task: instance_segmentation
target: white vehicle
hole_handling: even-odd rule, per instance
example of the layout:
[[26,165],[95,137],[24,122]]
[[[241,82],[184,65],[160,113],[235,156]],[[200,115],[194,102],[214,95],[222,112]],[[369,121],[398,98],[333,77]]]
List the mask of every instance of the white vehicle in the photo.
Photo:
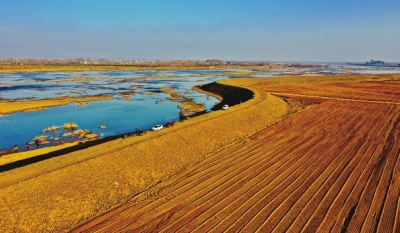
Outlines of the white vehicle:
[[229,106],[227,105],[223,105],[222,109],[225,110],[229,108]]
[[157,131],[162,129],[163,127],[163,125],[158,124],[152,127],[152,131]]

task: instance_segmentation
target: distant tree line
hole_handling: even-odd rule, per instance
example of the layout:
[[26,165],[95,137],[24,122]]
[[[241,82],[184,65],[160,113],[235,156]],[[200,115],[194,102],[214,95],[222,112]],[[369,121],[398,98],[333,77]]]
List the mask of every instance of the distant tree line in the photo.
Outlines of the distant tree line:
[[262,61],[227,61],[216,59],[206,60],[200,61],[202,60],[118,60],[96,59],[71,58],[65,59],[38,59],[24,58],[22,59],[11,58],[7,59],[0,59],[0,67],[15,66],[81,66],[85,65],[100,66],[123,66],[146,67],[195,67],[226,66],[252,66],[275,67],[326,67],[327,65],[318,64],[278,63],[274,63]]
[[81,58],[71,59],[32,59],[28,58],[20,59],[11,58],[9,59],[0,59],[0,65],[5,66],[16,66],[20,65],[31,66],[61,66],[84,65],[90,65],[113,66],[135,66],[142,67],[140,66],[163,67],[202,66],[222,66],[228,64],[225,61],[216,59],[204,61],[190,60],[170,60],[166,61],[162,60],[117,60],[95,59],[85,59]]

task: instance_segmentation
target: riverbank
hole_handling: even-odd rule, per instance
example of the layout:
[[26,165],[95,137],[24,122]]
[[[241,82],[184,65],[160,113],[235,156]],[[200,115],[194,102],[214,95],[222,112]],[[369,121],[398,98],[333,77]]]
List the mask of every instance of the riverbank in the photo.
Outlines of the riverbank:
[[[149,132],[140,137],[119,138],[106,143],[72,152],[56,157],[0,173],[0,197],[4,205],[0,206],[1,227],[6,230],[17,229],[27,231],[63,231],[68,230],[126,201],[136,194],[202,160],[216,151],[233,143],[238,143],[252,134],[287,117],[288,103],[272,95],[254,90],[256,98],[246,102],[232,107],[227,111],[217,111],[202,115],[181,123],[177,123],[174,127],[155,132]],[[11,216],[18,216],[17,220]]]
[[288,79],[275,80],[267,79],[239,80],[237,84],[244,84],[266,92],[274,91],[277,95],[307,100],[312,99],[320,104],[259,131],[242,141],[227,146],[180,173],[154,186],[120,206],[76,228],[71,232],[211,232],[327,232],[360,231],[399,232],[399,211],[398,207],[400,162],[399,158],[400,144],[400,75],[384,76],[379,75],[370,80],[364,76],[341,76],[342,81],[334,81],[334,77],[298,77],[292,79],[290,85]]
[[[133,131],[132,133],[110,136],[101,139],[91,140],[84,139],[73,142],[68,142],[57,145],[35,149],[28,151],[6,155],[2,159],[0,162],[0,172],[2,172],[10,170],[37,162],[56,157],[79,150],[94,146],[114,140],[123,138],[127,135],[135,135]],[[217,106],[228,103],[232,106],[238,105],[247,101],[251,98],[255,97],[255,93],[247,89],[214,82],[209,84],[194,87],[194,89],[205,94],[214,96],[222,101]],[[205,113],[204,109],[200,108],[189,100],[183,101],[179,100],[178,102],[182,102],[182,109],[194,113],[188,116],[191,118],[199,116]],[[47,100],[42,100],[34,101],[39,107],[40,105],[48,102],[53,103],[51,99]],[[171,90],[170,90],[162,90],[172,96],[179,95]],[[147,138],[147,135],[142,134],[141,140]],[[151,130],[145,128],[145,132]]]

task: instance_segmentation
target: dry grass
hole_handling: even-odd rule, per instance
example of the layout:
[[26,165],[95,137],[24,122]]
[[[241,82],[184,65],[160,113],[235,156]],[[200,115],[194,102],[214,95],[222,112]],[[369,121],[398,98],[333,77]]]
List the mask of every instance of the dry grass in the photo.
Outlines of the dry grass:
[[[239,140],[282,119],[287,111],[287,104],[282,100],[271,95],[260,93],[260,98],[236,107],[232,107],[229,112],[221,111],[208,114],[192,119],[183,123],[177,123],[174,127],[157,132],[150,132],[141,137],[136,137],[116,140],[105,144],[79,151],[0,174],[0,186],[2,190],[0,197],[2,202],[0,226],[7,230],[15,229],[31,231],[57,231],[69,229],[73,226],[106,211],[115,206],[129,200],[132,196],[202,160],[214,152]],[[8,214],[19,217],[12,217]]]
[[99,96],[77,97],[66,97],[50,99],[36,100],[20,101],[0,101],[0,115],[4,115],[22,111],[38,110],[44,110],[45,107],[51,107],[65,105],[76,102],[87,102],[91,101],[110,100],[114,97],[105,95],[103,96]]
[[169,88],[160,88],[160,92],[161,91],[171,96],[167,98],[171,101],[180,102],[179,108],[186,111],[196,112],[200,112],[205,110],[205,108],[203,105],[195,103],[195,102],[185,96],[178,93]]
[[[338,77],[323,80],[331,85],[318,93],[312,93],[313,99],[318,100],[321,104],[256,133],[247,139],[228,146],[169,180],[155,186],[113,211],[90,222],[75,230],[123,232],[127,231],[148,232],[222,232],[226,231],[267,232],[339,232],[343,231],[356,232],[396,232],[400,229],[398,218],[400,211],[398,203],[400,191],[398,179],[394,178],[399,166],[400,106],[398,99],[400,87],[396,80],[384,81],[372,84],[361,75],[337,84]],[[305,91],[300,79],[291,85],[273,86],[274,90],[282,94]],[[266,90],[271,88],[270,79],[248,80],[247,85]],[[310,99],[307,93],[296,97],[302,99]],[[263,80],[263,85],[250,83]],[[238,84],[245,84],[240,80],[233,80]],[[398,79],[399,75],[394,75],[390,78]],[[380,90],[384,90],[388,94],[384,96]],[[369,96],[365,100],[359,96]],[[318,98],[318,95],[331,98]],[[318,81],[313,81],[318,87]]]
[[[238,231],[323,231],[331,229],[335,232],[345,229],[357,231],[399,231],[398,179],[389,174],[397,174],[399,150],[400,106],[389,102],[395,102],[400,89],[397,76],[379,76],[388,95],[379,92],[379,82],[373,88],[368,81],[369,76],[357,76],[316,78],[248,79],[237,79],[222,81],[233,85],[246,86],[254,90],[256,98],[240,105],[234,106],[227,111],[218,111],[203,115],[157,132],[149,132],[143,136],[117,140],[9,171],[0,173],[0,227],[6,231],[27,231],[31,232],[68,231],[94,217],[101,216],[76,230],[92,232],[96,230],[121,231],[179,231],[220,232],[225,230]],[[292,100],[279,98],[262,91],[271,89],[283,95],[292,93],[299,94],[298,99],[318,99],[322,104],[280,121],[292,113],[288,107],[293,106],[301,110],[307,107]],[[312,98],[300,91],[305,86],[301,83],[327,86],[321,94],[335,99],[318,98],[316,90],[311,94]],[[360,88],[365,86],[372,99],[380,102],[362,101]],[[349,84],[356,91],[345,94]],[[354,92],[358,102],[343,99],[352,98]],[[104,215],[107,211],[122,204],[118,209]]]

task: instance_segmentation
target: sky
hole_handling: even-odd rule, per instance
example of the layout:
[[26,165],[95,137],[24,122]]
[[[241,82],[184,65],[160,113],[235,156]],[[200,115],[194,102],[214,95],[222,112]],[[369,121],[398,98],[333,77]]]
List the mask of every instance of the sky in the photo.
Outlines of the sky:
[[400,61],[400,0],[309,0],[305,1],[293,0],[56,0],[0,0],[0,58],[58,58],[111,59],[176,60],[181,59],[200,60],[215,59],[245,61],[327,62],[364,62],[371,59],[396,62]]

